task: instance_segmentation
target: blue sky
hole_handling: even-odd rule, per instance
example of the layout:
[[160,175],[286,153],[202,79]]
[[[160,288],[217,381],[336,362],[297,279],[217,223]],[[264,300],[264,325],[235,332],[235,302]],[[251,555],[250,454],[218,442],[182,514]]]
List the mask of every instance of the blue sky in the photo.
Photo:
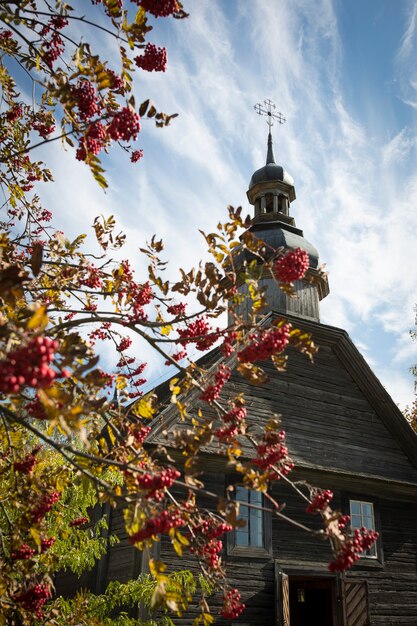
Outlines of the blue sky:
[[[170,127],[159,131],[145,120],[138,145],[144,149],[145,158],[134,166],[116,149],[107,165],[110,188],[105,195],[93,182],[85,165],[74,161],[73,155],[62,156],[55,145],[41,151],[52,163],[57,184],[43,190],[44,202],[60,216],[55,220],[73,234],[86,230],[97,213],[114,214],[130,239],[126,253],[139,270],[141,261],[136,249],[155,232],[164,238],[172,268],[196,264],[205,250],[197,229],[212,230],[219,219],[225,219],[227,204],[242,205],[247,212],[251,211],[245,193],[253,171],[264,164],[267,134],[265,121],[254,113],[253,105],[270,97],[287,119],[286,125],[273,128],[276,160],[294,176],[297,198],[291,207],[298,226],[317,248],[329,272],[330,294],[322,304],[322,322],[345,328],[400,407],[412,401],[413,380],[408,368],[417,360],[416,349],[408,334],[413,325],[417,280],[416,246],[417,226],[417,155],[416,148],[417,80],[416,55],[417,2],[404,0],[273,0],[183,0],[190,17],[186,21],[157,20],[149,40],[168,48],[168,71],[164,74],[141,73],[135,90],[138,103],[150,96],[161,110],[180,114]],[[150,374],[155,380],[162,374],[158,365],[150,364]],[[93,43],[98,48],[108,45],[98,37]],[[145,349],[142,358],[151,358]]]

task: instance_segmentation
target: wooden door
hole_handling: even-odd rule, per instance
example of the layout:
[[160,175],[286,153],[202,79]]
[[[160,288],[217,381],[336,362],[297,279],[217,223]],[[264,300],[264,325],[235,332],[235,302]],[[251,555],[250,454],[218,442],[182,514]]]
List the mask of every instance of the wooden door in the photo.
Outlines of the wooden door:
[[345,626],[368,626],[370,622],[368,596],[367,581],[357,581],[345,580],[342,582],[343,596],[343,602]]
[[290,626],[290,611],[289,588],[289,579],[287,574],[282,569],[276,561],[275,563],[275,604],[276,626]]

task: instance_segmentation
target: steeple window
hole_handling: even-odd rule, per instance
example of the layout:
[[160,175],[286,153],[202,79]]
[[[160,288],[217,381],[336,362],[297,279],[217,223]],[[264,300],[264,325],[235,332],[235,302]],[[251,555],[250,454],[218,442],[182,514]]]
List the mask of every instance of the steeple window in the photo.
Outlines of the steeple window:
[[288,214],[288,198],[287,196],[283,194],[279,194],[278,199],[278,212],[283,213],[286,215]]
[[271,193],[266,193],[265,196],[265,212],[268,213],[273,212],[274,208],[274,195]]

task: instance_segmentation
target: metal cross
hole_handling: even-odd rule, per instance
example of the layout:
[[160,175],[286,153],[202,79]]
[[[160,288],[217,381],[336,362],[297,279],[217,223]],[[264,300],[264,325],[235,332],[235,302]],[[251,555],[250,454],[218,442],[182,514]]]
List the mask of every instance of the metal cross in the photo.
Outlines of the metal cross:
[[261,104],[257,103],[254,107],[255,111],[260,115],[266,115],[267,119],[266,121],[270,128],[273,126],[274,122],[273,120],[277,120],[279,124],[285,123],[286,119],[281,112],[273,112],[276,107],[274,103],[269,99],[264,100],[265,107]]

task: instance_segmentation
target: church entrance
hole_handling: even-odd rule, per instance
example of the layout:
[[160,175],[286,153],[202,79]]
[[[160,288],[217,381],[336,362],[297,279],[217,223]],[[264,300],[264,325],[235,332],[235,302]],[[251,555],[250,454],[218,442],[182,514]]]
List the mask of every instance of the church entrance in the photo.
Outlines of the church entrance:
[[330,579],[302,578],[289,576],[289,594],[290,622],[291,626],[336,626],[337,622],[336,609],[336,604],[335,581]]

